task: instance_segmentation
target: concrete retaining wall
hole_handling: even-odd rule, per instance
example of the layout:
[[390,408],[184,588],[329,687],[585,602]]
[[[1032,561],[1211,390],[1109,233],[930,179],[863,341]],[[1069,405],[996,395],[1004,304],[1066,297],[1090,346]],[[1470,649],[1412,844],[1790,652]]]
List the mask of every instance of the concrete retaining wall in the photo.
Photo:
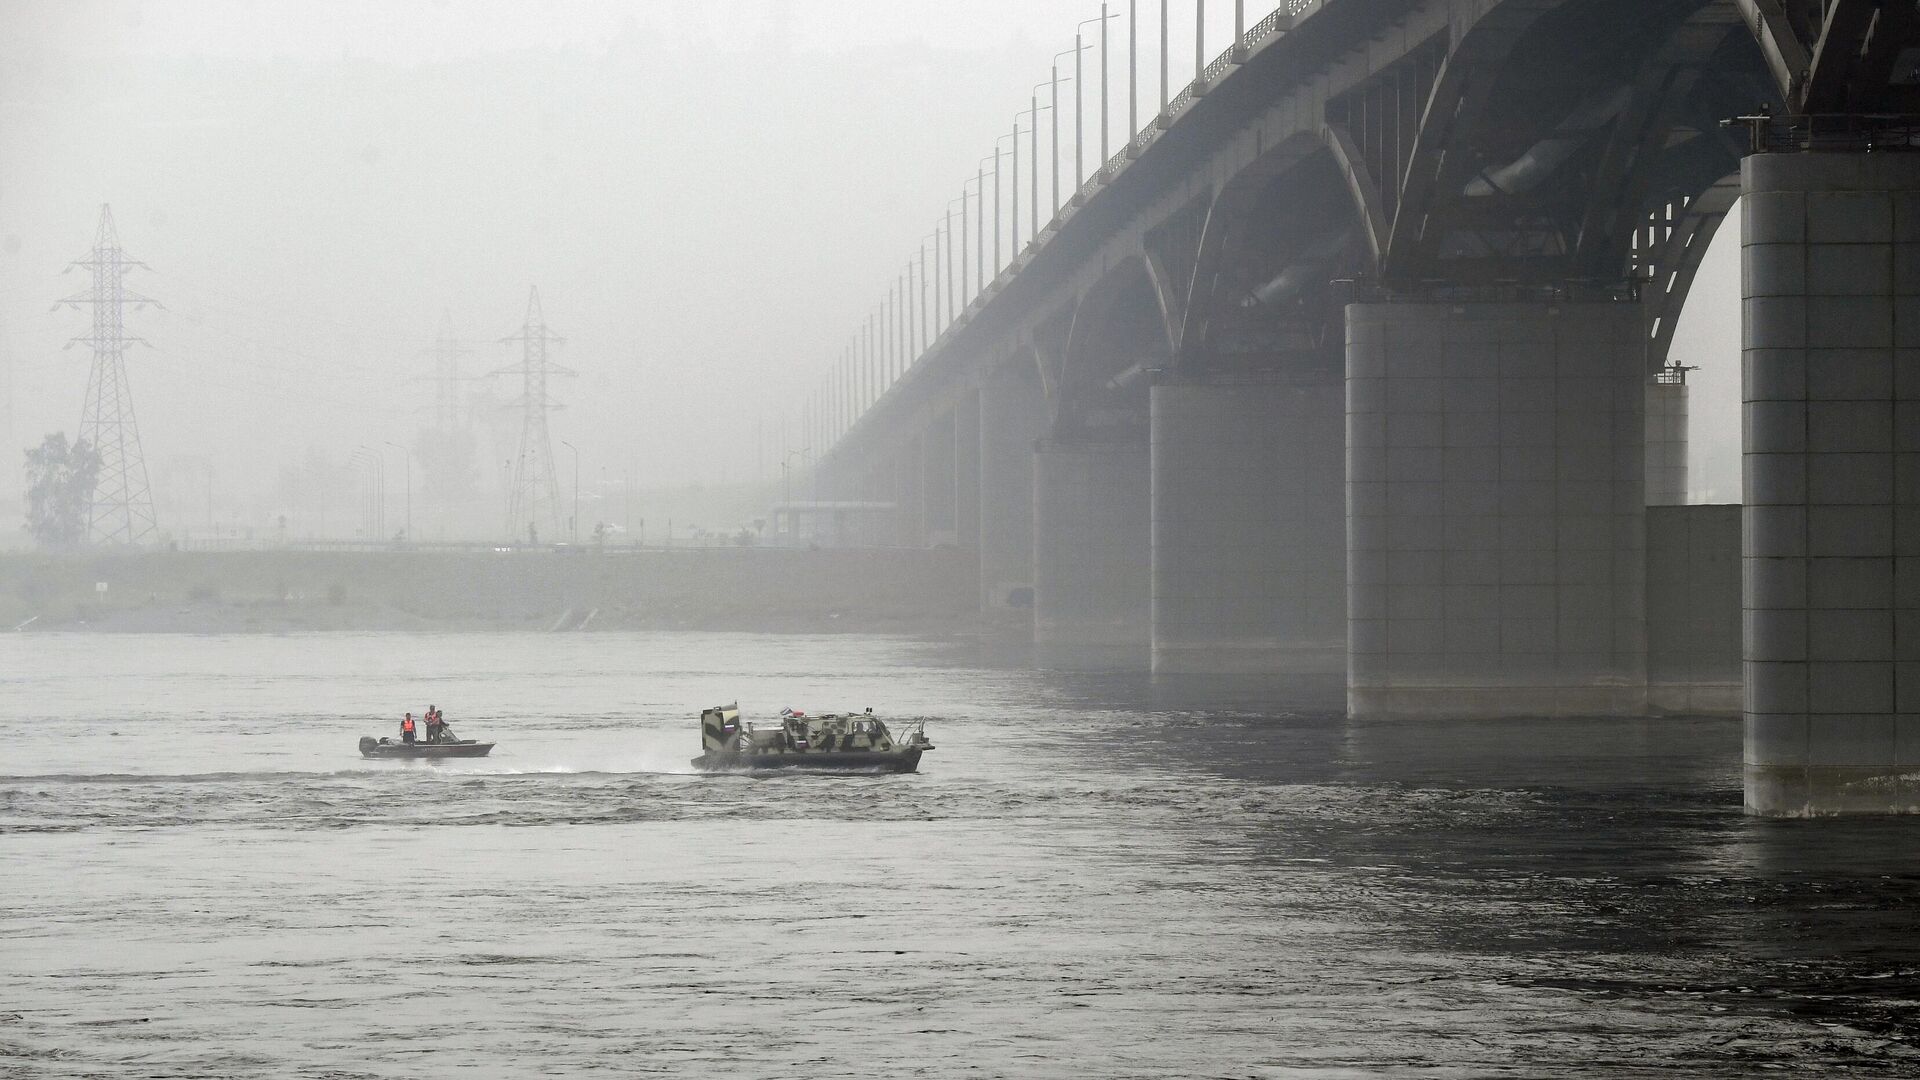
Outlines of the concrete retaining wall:
[[[128,628],[170,629],[164,616],[197,611],[201,617],[177,628],[342,627],[501,625],[546,627],[568,612],[600,611],[593,625],[678,626],[705,628],[867,628],[890,622],[917,624],[971,618],[977,609],[976,555],[968,549],[795,550],[730,548],[596,553],[522,552],[334,552],[288,551],[0,557],[0,627],[39,615],[38,625],[129,622]],[[207,613],[222,611],[227,617],[208,626]]]
[[1741,505],[1651,506],[1647,512],[1647,622],[1649,705],[1654,711],[1694,715],[1739,716],[1742,697],[1742,644]]

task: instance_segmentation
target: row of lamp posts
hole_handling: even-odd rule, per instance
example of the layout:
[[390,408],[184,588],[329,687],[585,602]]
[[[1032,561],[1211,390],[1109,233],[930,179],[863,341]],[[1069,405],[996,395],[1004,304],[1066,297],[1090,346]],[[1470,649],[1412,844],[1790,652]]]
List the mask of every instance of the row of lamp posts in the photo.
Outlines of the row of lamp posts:
[[[1028,108],[1016,112],[1012,130],[996,140],[993,153],[981,158],[974,177],[962,183],[962,194],[949,202],[933,231],[922,238],[917,252],[890,286],[887,299],[870,315],[828,369],[821,385],[804,402],[799,420],[806,453],[831,444],[854,425],[862,411],[885,392],[964,309],[987,290],[986,184],[992,180],[992,264],[996,276],[1002,268],[1001,160],[1010,160],[1011,179],[1006,230],[1014,257],[1021,251],[1019,174],[1020,136],[1026,134],[1029,146],[1029,245],[1040,236],[1038,114],[1051,111],[1052,213],[1060,211],[1059,88],[1064,81],[1074,84],[1074,201],[1078,202],[1085,184],[1082,57],[1095,46],[1085,40],[1087,26],[1099,26],[1099,171],[1109,164],[1109,22],[1122,16],[1102,2],[1099,15],[1076,24],[1073,47],[1052,56],[1049,79],[1032,87]],[[1138,134],[1138,0],[1127,0],[1129,148]],[[1154,123],[1165,125],[1169,103],[1169,0],[1159,0],[1159,110]],[[1205,0],[1195,0],[1195,83],[1205,72]],[[969,197],[974,201],[974,285],[969,299],[967,244]],[[1234,0],[1234,47],[1237,56],[1245,35],[1244,0]],[[953,204],[960,204],[960,275],[954,276]],[[1073,75],[1063,78],[1058,67],[1061,56],[1074,57]],[[1040,103],[1040,88],[1048,88],[1048,104]]]

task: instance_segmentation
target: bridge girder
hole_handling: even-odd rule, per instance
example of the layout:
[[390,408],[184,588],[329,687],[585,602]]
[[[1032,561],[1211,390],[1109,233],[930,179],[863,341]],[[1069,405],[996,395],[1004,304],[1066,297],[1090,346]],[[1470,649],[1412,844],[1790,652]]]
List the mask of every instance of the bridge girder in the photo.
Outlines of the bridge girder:
[[1910,0],[1733,0],[1742,20],[1752,31],[1789,111],[1797,115],[1884,113],[1920,112],[1920,72],[1916,72],[1915,48],[1920,45],[1920,9]]
[[[1657,363],[1702,252],[1730,203],[1725,182],[1745,149],[1718,121],[1763,106],[1790,112],[1806,101],[1858,107],[1908,103],[1920,4],[1913,0],[1367,0],[1330,3],[1253,52],[1174,120],[1143,155],[1060,221],[919,368],[852,437],[885,441],[913,428],[920,398],[960,392],[999,364],[1033,363],[1056,421],[1071,420],[1076,395],[1099,383],[1086,356],[1114,275],[1145,284],[1171,377],[1278,355],[1311,357],[1328,343],[1325,315],[1345,296],[1332,282],[1355,278],[1359,289],[1603,287],[1642,294]],[[1340,196],[1341,211],[1271,196],[1275,185],[1304,169]],[[1321,276],[1307,291],[1273,279],[1317,258]],[[1276,223],[1289,214],[1341,222],[1320,234]],[[1287,296],[1283,302],[1249,301],[1259,289]]]

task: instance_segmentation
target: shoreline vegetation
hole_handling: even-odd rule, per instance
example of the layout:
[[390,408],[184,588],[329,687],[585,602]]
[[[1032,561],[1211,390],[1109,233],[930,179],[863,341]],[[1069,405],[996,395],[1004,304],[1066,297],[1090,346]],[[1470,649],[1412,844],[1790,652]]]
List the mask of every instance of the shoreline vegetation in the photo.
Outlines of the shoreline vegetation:
[[974,555],[962,549],[844,549],[692,548],[605,553],[554,551],[473,552],[353,551],[148,552],[0,555],[0,630],[216,633],[415,630],[690,630],[789,633],[853,632],[950,637],[994,633],[1005,620],[980,613]]

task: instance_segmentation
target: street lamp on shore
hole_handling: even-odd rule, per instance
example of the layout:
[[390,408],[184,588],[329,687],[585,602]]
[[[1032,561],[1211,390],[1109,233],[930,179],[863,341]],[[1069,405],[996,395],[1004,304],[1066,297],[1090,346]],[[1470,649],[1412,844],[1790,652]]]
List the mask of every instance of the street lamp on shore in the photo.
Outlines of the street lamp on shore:
[[790,480],[790,469],[793,458],[799,456],[804,464],[811,456],[811,448],[788,449],[781,462],[783,493],[782,504],[787,528],[776,530],[783,535],[791,533],[793,539],[798,540],[797,518],[794,513],[791,499]]
[[363,521],[361,533],[366,542],[378,543],[384,531],[384,454],[361,443],[348,458],[349,467],[359,462],[367,466],[366,496],[363,500]]
[[411,511],[411,453],[399,444],[388,441],[382,445],[390,446],[402,450],[403,462],[405,466],[406,504],[406,539],[409,543],[413,542]]
[[579,453],[576,447],[566,440],[561,440],[562,445],[567,447],[573,454],[573,480],[572,511],[569,523],[572,542],[577,545],[578,541],[578,520],[579,478],[580,474]]

